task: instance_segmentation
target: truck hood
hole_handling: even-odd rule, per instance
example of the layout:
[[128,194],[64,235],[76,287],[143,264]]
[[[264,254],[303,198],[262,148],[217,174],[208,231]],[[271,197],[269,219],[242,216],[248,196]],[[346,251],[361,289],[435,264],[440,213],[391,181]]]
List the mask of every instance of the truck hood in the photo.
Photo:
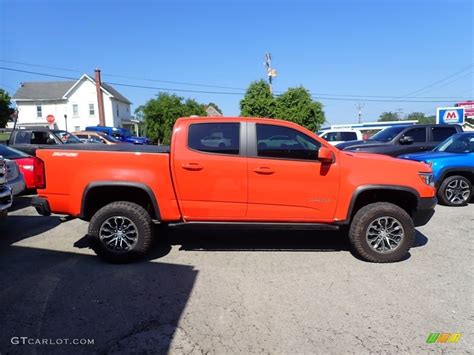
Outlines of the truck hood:
[[466,154],[460,153],[451,153],[435,151],[430,151],[426,152],[416,153],[400,155],[399,158],[403,159],[407,159],[412,160],[425,162],[423,161],[432,161],[438,159],[443,159],[456,158],[464,156],[466,156]]
[[349,149],[347,150],[352,150],[358,148],[362,148],[362,149],[370,147],[370,148],[374,147],[385,146],[387,145],[387,142],[375,141],[366,140],[368,141],[361,140],[358,140],[356,141],[350,141],[341,143],[336,145],[337,148],[342,150]]
[[361,161],[358,164],[378,170],[384,171],[387,174],[397,174],[401,171],[407,171],[405,169],[412,170],[418,172],[431,172],[431,167],[422,161],[416,161],[404,159],[404,160],[380,154],[368,153],[364,152],[342,151],[341,153],[345,156],[351,159],[356,159]]

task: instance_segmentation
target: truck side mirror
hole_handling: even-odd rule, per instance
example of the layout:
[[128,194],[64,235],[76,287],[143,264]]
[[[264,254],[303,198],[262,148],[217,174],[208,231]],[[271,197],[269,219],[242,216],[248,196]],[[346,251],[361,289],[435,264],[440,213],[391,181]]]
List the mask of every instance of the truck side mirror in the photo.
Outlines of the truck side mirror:
[[321,160],[321,163],[332,164],[334,161],[334,156],[333,152],[329,149],[323,146],[321,146],[317,154],[318,155],[317,157],[320,162]]
[[399,142],[401,142],[399,143],[405,145],[409,144],[412,144],[414,141],[413,137],[409,136],[405,136],[405,137],[400,138]]

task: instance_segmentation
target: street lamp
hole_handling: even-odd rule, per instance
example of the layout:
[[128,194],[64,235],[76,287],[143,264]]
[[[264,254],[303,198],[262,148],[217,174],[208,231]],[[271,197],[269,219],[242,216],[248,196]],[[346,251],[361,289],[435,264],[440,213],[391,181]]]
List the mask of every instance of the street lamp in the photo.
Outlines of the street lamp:
[[65,124],[65,130],[68,131],[67,122],[67,114],[64,114]]

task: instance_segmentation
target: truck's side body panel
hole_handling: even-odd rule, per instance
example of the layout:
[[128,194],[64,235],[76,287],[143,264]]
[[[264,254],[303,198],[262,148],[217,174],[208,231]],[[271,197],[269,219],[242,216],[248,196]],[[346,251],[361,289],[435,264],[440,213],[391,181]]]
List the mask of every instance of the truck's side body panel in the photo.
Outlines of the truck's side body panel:
[[[50,149],[50,150],[37,150],[37,156],[45,162],[46,180],[46,189],[40,190],[38,195],[47,197],[52,211],[76,216],[80,216],[84,194],[91,183],[98,184],[102,182],[114,182],[138,184],[146,186],[154,193],[159,206],[161,218],[168,220],[180,220],[180,214],[171,179],[169,165],[169,154],[133,152],[96,151],[82,150]],[[116,196],[119,201],[120,196]]]

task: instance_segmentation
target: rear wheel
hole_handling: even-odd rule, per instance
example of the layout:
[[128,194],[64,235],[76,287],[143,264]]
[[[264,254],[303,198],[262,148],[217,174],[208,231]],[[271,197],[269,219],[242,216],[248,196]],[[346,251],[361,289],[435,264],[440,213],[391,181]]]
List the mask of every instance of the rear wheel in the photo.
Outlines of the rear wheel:
[[384,263],[399,261],[403,259],[414,242],[415,234],[415,229],[411,218],[406,211],[396,205],[384,202],[370,204],[361,208],[354,217],[350,227],[349,235],[350,241],[356,252],[363,259],[371,262]]
[[149,213],[142,207],[134,203],[123,201],[111,203],[101,208],[95,213],[90,222],[88,235],[93,238],[94,243],[93,247],[98,256],[110,262],[128,262],[141,257],[148,251],[151,245],[152,237],[152,222]]
[[454,206],[462,206],[467,204],[471,199],[473,195],[473,188],[471,182],[466,177],[462,176],[454,175],[456,176],[451,176],[443,180],[438,190],[438,198],[443,205]]

